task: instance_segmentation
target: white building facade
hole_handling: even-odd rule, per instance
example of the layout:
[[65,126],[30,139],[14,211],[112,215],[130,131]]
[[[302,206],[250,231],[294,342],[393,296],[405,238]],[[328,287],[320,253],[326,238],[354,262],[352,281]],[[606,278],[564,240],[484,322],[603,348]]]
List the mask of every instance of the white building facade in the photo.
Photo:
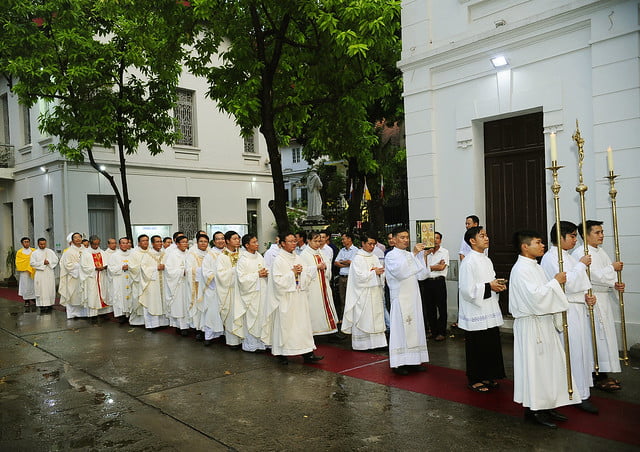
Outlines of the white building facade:
[[[163,153],[152,157],[143,144],[137,154],[127,157],[128,182],[134,235],[141,233],[167,235],[182,229],[192,239],[198,229],[211,233],[218,229],[235,229],[240,233],[255,232],[263,243],[274,235],[274,218],[267,204],[273,197],[272,181],[265,145],[256,131],[253,138],[243,139],[238,128],[230,117],[218,111],[215,103],[205,97],[207,86],[204,80],[186,73],[181,77],[178,105],[175,110],[183,135],[180,143],[165,149]],[[106,178],[88,164],[73,164],[46,148],[55,138],[41,135],[37,130],[38,106],[26,110],[9,90],[5,80],[0,86],[0,153],[0,252],[3,257],[0,267],[3,277],[11,272],[5,266],[5,257],[10,246],[19,247],[20,236],[46,237],[50,247],[59,251],[66,248],[66,235],[77,230],[85,235],[98,234],[105,248],[107,238],[125,236],[124,225],[111,187]],[[119,180],[118,156],[115,148],[95,149],[96,161]]]
[[[630,345],[640,342],[640,234],[636,226],[640,219],[640,83],[640,3],[636,0],[605,1],[583,0],[404,0],[402,13],[403,49],[399,67],[403,70],[410,219],[414,228],[415,220],[436,219],[436,229],[444,233],[444,244],[456,261],[466,216],[476,214],[487,228],[491,241],[490,252],[499,273],[506,275],[516,256],[507,241],[516,229],[529,227],[546,234],[555,221],[550,170],[549,133],[557,133],[560,192],[561,219],[579,223],[581,219],[580,201],[575,189],[579,182],[577,145],[573,139],[577,118],[585,149],[583,170],[587,219],[604,220],[605,250],[614,258],[613,232],[606,150],[611,145],[615,165],[621,258],[625,263],[623,275],[627,288],[625,295],[627,331]],[[452,316],[456,313],[457,288],[455,282],[449,282],[449,305]],[[491,58],[503,56],[507,65],[494,68]]]

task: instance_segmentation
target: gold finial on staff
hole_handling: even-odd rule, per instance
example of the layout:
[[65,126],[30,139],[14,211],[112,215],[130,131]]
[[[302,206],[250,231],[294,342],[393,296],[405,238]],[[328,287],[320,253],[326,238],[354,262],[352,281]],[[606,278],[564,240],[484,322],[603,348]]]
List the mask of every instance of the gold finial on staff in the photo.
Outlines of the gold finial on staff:
[[[552,170],[553,182],[551,188],[554,199],[554,206],[556,222],[556,228],[558,248],[558,261],[559,273],[563,272],[563,262],[562,249],[560,245],[561,241],[560,222],[560,211],[559,194],[561,187],[558,181],[558,170],[564,166],[558,166],[557,157],[557,152],[555,138],[555,132],[550,135],[551,147],[551,166],[546,169]],[[566,362],[567,380],[567,384],[569,399],[572,400],[573,394],[571,363],[569,344],[568,325],[567,311],[562,311],[562,321],[564,344]],[[563,291],[565,290],[565,285],[561,284]]]
[[[584,249],[584,254],[589,255],[587,236],[586,216],[585,193],[589,188],[584,184],[583,179],[584,141],[579,130],[578,118],[576,120],[576,130],[572,136],[572,138],[576,143],[578,151],[579,184],[575,187],[580,196],[580,200],[582,224],[582,233]],[[594,309],[592,305],[588,305],[590,321],[592,344],[594,360],[594,371],[597,376],[599,373],[599,360],[597,346],[595,319]],[[589,265],[586,270],[589,281],[591,278]],[[587,294],[590,296],[594,295],[590,287]]]
[[[619,262],[621,260],[619,244],[616,198],[617,194],[617,190],[615,188],[615,178],[619,176],[614,174],[612,159],[609,157],[609,175],[605,177],[609,180],[610,188],[609,193],[611,201],[612,215],[614,234],[615,260]],[[629,365],[628,348],[626,329],[624,302],[624,295],[622,291],[617,291],[619,300],[621,323],[621,333],[623,344],[623,356],[622,360],[627,367]],[[622,270],[618,270],[617,275],[618,283],[622,284]],[[607,152],[611,152],[610,147]]]

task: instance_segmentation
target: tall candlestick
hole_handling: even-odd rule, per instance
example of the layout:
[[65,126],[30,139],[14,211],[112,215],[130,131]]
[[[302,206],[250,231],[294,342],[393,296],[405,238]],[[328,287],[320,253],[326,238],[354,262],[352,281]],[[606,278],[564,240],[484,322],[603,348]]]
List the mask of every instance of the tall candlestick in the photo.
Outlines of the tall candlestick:
[[558,158],[557,152],[556,135],[555,133],[551,133],[550,136],[551,159],[552,162],[557,162]]
[[610,173],[613,173],[614,171],[612,149],[610,145],[607,150],[607,157],[608,165],[608,169]]

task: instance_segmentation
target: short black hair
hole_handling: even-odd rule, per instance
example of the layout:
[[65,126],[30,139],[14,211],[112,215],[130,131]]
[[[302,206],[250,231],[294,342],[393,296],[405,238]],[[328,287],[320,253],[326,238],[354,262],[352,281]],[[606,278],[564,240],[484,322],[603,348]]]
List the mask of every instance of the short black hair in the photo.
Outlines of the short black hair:
[[476,235],[480,233],[484,228],[485,227],[478,225],[480,226],[474,226],[466,230],[464,237],[464,241],[470,246],[471,246],[470,240],[476,237]]
[[246,234],[242,236],[241,241],[242,246],[246,248],[246,244],[247,246],[253,238],[257,238],[257,235],[255,234],[249,233],[251,234]]
[[279,243],[281,244],[286,242],[286,238],[289,236],[294,236],[295,239],[295,234],[294,234],[290,232],[281,232],[283,233],[279,234]]
[[478,224],[479,224],[480,221],[478,216],[474,215],[470,215],[465,218],[467,219],[471,219],[473,223]]
[[32,241],[31,240],[29,237],[23,237],[20,239],[20,243],[21,243],[26,240]]
[[158,235],[154,235],[150,237],[150,242],[153,243],[154,239],[159,238],[162,242],[162,237]]
[[396,226],[392,231],[392,233],[393,237],[397,237],[399,234],[404,232],[408,233],[410,232],[408,228],[404,226]]
[[137,237],[137,241],[140,242],[142,238],[148,238],[150,237],[146,234],[142,234]]
[[352,233],[348,232],[345,232],[340,235],[345,236],[349,238],[353,241],[354,241],[354,235]]
[[167,236],[168,237],[165,237],[161,240],[164,242],[168,240],[173,240],[172,238]]
[[177,237],[182,236],[185,234],[181,231],[177,231],[175,232],[174,232],[173,236],[173,240],[175,241]]
[[225,242],[229,242],[234,235],[238,235],[238,237],[240,237],[238,233],[232,230],[231,230],[229,231],[228,231],[224,234]]
[[196,242],[200,240],[199,239],[204,237],[205,239],[206,237],[207,241],[208,243],[209,241],[210,240],[208,235],[206,234],[198,234],[196,237]]
[[532,239],[537,238],[543,239],[543,235],[533,230],[518,230],[513,235],[513,245],[515,250],[520,254],[521,252],[521,245],[524,244],[530,245]]
[[369,239],[372,239],[378,242],[377,236],[373,233],[369,232],[364,232],[366,233],[362,233],[360,236],[361,243],[365,243],[368,242]]
[[184,235],[180,235],[182,236],[178,236],[175,240],[176,245],[177,244],[184,240],[187,240],[188,242],[188,238]]
[[[560,235],[562,239],[567,235],[574,232],[578,229],[577,225],[571,222],[560,220]],[[557,223],[554,223],[551,229],[550,234],[550,239],[552,244],[558,246],[557,239]]]
[[129,239],[129,238],[125,236],[126,237],[123,237],[119,238],[118,243],[122,242],[122,240],[126,240],[128,243]]
[[[603,222],[604,221],[592,220],[588,220],[585,222],[586,226],[586,230],[587,236],[591,231],[591,229],[595,226],[602,226]],[[583,227],[582,222],[578,227],[579,233],[583,240],[584,240],[583,231]]]
[[41,242],[42,241],[46,242],[47,240],[48,239],[42,237],[37,239],[37,243]]
[[440,232],[436,231],[434,233],[434,237],[436,234],[440,236],[440,240],[444,239],[443,238],[443,236]]
[[97,240],[101,240],[99,236],[95,234],[91,235],[88,239],[90,243],[92,243]]
[[297,235],[301,238],[306,242],[307,238],[307,232],[303,230],[296,232],[296,236]]
[[321,233],[316,231],[310,231],[308,235],[308,240],[310,241],[314,239],[315,237],[319,237]]

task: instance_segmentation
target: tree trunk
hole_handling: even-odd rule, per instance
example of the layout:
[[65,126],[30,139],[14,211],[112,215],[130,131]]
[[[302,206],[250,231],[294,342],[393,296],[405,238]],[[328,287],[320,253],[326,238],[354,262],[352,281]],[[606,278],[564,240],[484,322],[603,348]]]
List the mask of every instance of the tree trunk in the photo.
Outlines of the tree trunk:
[[351,181],[353,181],[353,193],[351,194],[351,198],[348,202],[347,217],[347,229],[352,232],[355,228],[356,222],[361,219],[361,204],[363,195],[364,179],[358,170],[357,162],[355,158],[349,158],[348,179],[348,190],[351,186]]
[[261,127],[260,130],[265,139],[267,145],[267,149],[270,161],[273,184],[274,192],[274,199],[269,202],[269,207],[273,213],[275,218],[277,231],[279,235],[289,231],[289,225],[286,208],[286,192],[285,192],[280,153],[278,146],[278,141],[272,121],[265,121]]

